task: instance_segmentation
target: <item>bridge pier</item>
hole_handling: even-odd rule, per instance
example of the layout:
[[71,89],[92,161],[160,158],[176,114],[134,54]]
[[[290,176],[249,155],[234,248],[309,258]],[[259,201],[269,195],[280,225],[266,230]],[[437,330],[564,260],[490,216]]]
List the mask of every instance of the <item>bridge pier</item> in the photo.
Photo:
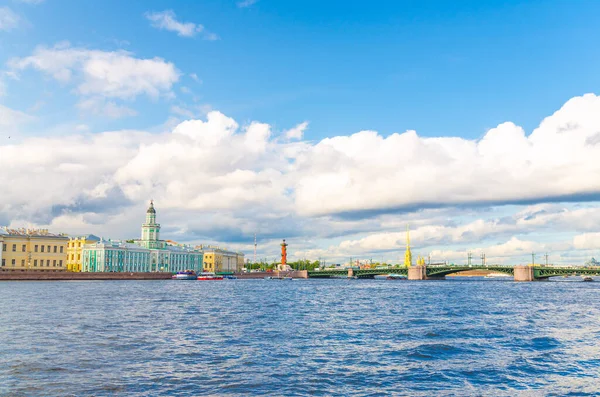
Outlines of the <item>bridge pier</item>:
[[514,267],[514,281],[521,282],[521,281],[526,282],[534,281],[535,280],[534,276],[533,267],[531,266],[522,265],[518,265]]
[[409,267],[408,272],[408,280],[444,280],[446,276],[432,277],[428,277],[426,271],[427,267],[422,265],[420,266],[413,266]]
[[354,275],[354,270],[351,268],[349,268],[348,271],[348,278],[352,278]]

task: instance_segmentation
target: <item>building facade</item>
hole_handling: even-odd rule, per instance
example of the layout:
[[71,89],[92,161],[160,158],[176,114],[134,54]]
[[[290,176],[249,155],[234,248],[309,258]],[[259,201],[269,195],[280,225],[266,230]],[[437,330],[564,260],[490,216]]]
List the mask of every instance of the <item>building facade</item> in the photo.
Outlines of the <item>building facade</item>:
[[135,244],[127,243],[119,241],[109,241],[101,240],[95,243],[85,245],[82,249],[82,272],[146,272],[150,271],[150,250],[141,247]]
[[213,272],[217,273],[222,272],[241,272],[244,265],[244,254],[240,252],[229,251],[218,247],[207,246],[202,248],[204,252],[204,271]]
[[164,240],[160,240],[160,230],[161,226],[156,221],[156,211],[152,200],[146,214],[146,218],[141,229],[141,239],[135,241],[135,244],[150,250],[150,262],[149,271],[158,272],[174,272],[186,270],[193,270],[197,272],[201,272],[203,268],[203,253],[189,246],[174,244],[169,244]]
[[67,259],[66,263],[67,271],[78,272],[82,272],[82,260],[83,248],[87,245],[94,244],[100,241],[99,237],[92,235],[84,236],[71,238],[68,243],[67,250]]
[[77,265],[77,252],[81,244],[81,271],[86,272],[174,272],[187,270],[202,271],[203,267],[203,253],[189,246],[176,244],[169,244],[165,241],[160,239],[160,225],[156,221],[156,212],[152,200],[146,214],[146,218],[141,229],[141,239],[133,242],[128,242],[105,240],[90,243],[90,236],[72,239],[70,247],[69,256],[69,263],[75,270]]
[[66,235],[49,233],[47,229],[12,229],[4,228],[0,230],[0,238],[3,240],[1,245],[2,252],[0,265],[0,269],[5,270],[28,270],[61,271],[66,269],[67,247],[69,239]]

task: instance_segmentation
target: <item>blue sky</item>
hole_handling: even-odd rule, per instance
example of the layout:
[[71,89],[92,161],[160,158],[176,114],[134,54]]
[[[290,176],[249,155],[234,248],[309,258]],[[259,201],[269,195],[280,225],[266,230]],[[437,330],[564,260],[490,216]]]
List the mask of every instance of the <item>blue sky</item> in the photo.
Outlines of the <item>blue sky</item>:
[[498,260],[522,261],[530,250],[554,250],[558,261],[584,260],[600,247],[600,236],[592,220],[600,220],[597,156],[599,137],[600,43],[597,26],[599,1],[272,1],[135,1],[0,0],[0,164],[6,172],[0,182],[13,186],[39,181],[35,187],[18,188],[0,200],[0,224],[42,226],[74,233],[97,233],[124,239],[138,233],[138,211],[143,212],[149,198],[155,198],[169,237],[191,242],[213,242],[249,249],[254,232],[262,236],[263,255],[275,255],[279,236],[294,244],[297,257],[328,257],[335,262],[352,255],[401,257],[402,231],[408,221],[415,226],[415,243],[422,252],[455,259],[476,248],[496,253]]
[[[263,0],[244,8],[237,7],[235,1],[168,2],[154,1],[134,2],[106,1],[102,3],[52,0],[34,6],[13,1],[3,2],[30,22],[1,39],[0,56],[4,62],[13,56],[25,56],[39,45],[51,46],[58,42],[69,41],[72,45],[106,50],[125,49],[140,57],[160,57],[175,64],[182,73],[196,73],[201,80],[201,85],[184,76],[178,84],[192,88],[199,100],[239,120],[262,120],[283,129],[306,119],[312,124],[305,137],[314,139],[366,129],[374,129],[384,134],[414,129],[424,136],[461,136],[475,138],[500,122],[511,120],[529,131],[567,99],[585,92],[595,92],[600,85],[597,22],[600,4],[592,1],[464,1],[460,2],[320,1],[287,2]],[[208,41],[199,36],[187,38],[152,28],[144,16],[149,10],[160,11],[171,8],[180,20],[201,24],[219,36],[219,40]],[[96,120],[99,126],[109,128],[148,126],[162,123],[168,114],[162,101],[135,104],[142,110],[138,117],[106,123]],[[54,82],[32,81],[29,92],[6,98],[5,102],[23,110],[40,99],[39,86],[54,91],[58,87]],[[67,95],[55,103],[59,107],[70,100]]]

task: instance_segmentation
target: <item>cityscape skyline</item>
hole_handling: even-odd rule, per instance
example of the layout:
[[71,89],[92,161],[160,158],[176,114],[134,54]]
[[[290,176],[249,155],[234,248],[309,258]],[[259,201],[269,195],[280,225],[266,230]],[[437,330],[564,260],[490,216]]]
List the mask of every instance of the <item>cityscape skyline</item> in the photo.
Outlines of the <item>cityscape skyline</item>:
[[[410,222],[413,256],[464,264],[470,251],[476,259],[484,252],[489,263],[514,264],[530,262],[532,251],[541,259],[548,252],[550,263],[579,264],[600,255],[600,102],[599,56],[591,50],[599,44],[593,29],[600,4],[561,4],[557,2],[498,2],[453,4],[438,3],[438,17],[410,2],[366,6],[357,2],[305,3],[302,8],[263,0],[240,6],[235,2],[209,1],[193,4],[152,1],[122,6],[116,16],[112,13],[120,3],[108,1],[100,14],[90,4],[47,1],[0,1],[0,187],[0,226],[41,228],[80,236],[91,234],[125,240],[138,236],[139,215],[152,197],[160,204],[164,235],[179,243],[220,245],[252,256],[257,235],[257,258],[277,260],[281,238],[289,242],[289,261],[307,258],[339,264],[356,257],[394,263],[403,263],[406,224]],[[496,18],[503,21],[502,34],[494,31]],[[512,67],[514,59],[530,59]]]

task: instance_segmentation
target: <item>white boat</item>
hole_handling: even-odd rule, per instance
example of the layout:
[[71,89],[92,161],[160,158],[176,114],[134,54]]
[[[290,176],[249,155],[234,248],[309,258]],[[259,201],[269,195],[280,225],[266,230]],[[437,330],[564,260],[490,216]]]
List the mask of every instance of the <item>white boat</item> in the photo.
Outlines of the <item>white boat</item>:
[[198,280],[203,281],[223,280],[223,276],[217,275],[214,274],[216,273],[208,272],[202,272],[197,278]]
[[198,279],[196,273],[192,270],[185,270],[187,271],[182,271],[178,272],[172,276],[172,279],[179,280],[194,280]]

